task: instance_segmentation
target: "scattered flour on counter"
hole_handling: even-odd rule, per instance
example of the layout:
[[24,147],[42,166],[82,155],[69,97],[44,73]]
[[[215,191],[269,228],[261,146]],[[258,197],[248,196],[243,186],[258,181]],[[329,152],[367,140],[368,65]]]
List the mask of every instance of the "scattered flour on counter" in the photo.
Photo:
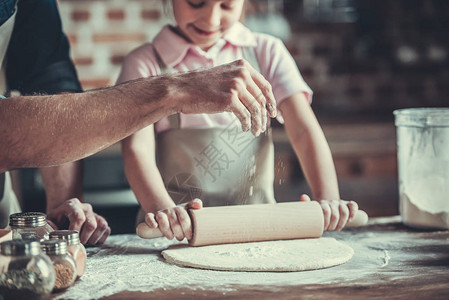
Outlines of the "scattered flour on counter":
[[389,261],[392,258],[389,256],[389,252],[386,250],[384,250],[383,263],[380,267],[382,268],[388,265]]
[[[374,243],[379,245],[385,249],[386,244],[394,245],[398,238],[394,236],[383,235],[375,239],[369,234],[359,234],[352,239],[352,232],[334,232],[325,234],[334,238],[343,239],[355,252],[354,257],[347,263],[331,268],[301,272],[246,272],[220,271],[190,268],[169,264],[161,257],[161,252],[170,246],[179,243],[160,238],[152,240],[141,239],[134,234],[116,235],[110,236],[102,247],[87,247],[88,256],[86,269],[84,274],[75,284],[54,299],[74,299],[79,300],[98,299],[119,293],[123,291],[150,292],[154,290],[181,288],[196,290],[212,289],[224,293],[235,291],[235,286],[287,286],[331,283],[345,278],[345,281],[360,280],[365,276],[371,276],[379,271],[379,252],[384,250],[368,248]],[[228,250],[216,250],[216,255],[224,257],[241,256],[244,252],[232,252]],[[269,254],[267,250],[258,246],[251,249],[253,257],[263,257]],[[273,250],[278,255],[282,249]],[[326,251],[326,249],[321,249],[317,252]]]

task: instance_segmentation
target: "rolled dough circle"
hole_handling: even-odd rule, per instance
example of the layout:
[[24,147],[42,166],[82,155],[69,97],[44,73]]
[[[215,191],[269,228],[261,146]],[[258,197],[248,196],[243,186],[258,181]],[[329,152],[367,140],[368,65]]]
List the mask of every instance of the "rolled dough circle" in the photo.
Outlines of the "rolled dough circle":
[[325,268],[345,263],[353,256],[354,252],[352,248],[332,238],[317,238],[315,239],[304,239],[260,242],[246,243],[192,247],[185,245],[175,245],[162,252],[163,257],[170,263],[178,265],[204,269],[234,271],[258,271],[262,272],[269,271],[279,272],[290,271],[301,271]]

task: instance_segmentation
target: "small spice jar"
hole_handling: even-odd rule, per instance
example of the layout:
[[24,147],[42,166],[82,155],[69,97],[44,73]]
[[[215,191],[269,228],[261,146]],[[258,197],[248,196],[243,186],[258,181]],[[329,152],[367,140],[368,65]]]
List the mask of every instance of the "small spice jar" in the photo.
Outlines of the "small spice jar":
[[53,229],[47,222],[46,216],[44,213],[36,212],[27,212],[23,213],[18,213],[10,215],[10,219],[9,226],[12,231],[12,239],[35,239],[40,241],[44,240],[49,239],[49,233],[53,231]]
[[49,294],[54,287],[55,281],[55,275],[52,263],[48,256],[42,253],[39,241],[33,240],[27,240],[16,239],[0,243],[0,295],[7,299],[37,299],[44,295]]
[[72,256],[68,254],[67,249],[67,242],[63,240],[47,240],[41,242],[41,247],[44,252],[49,256],[53,264],[54,269],[55,273],[55,280],[54,291],[60,291],[66,289],[74,283],[77,274],[76,269],[76,265],[74,260]]
[[66,240],[68,245],[67,248],[68,252],[74,259],[76,264],[77,272],[77,276],[80,277],[83,275],[85,268],[87,259],[87,255],[86,250],[84,246],[80,241],[79,236],[79,232],[74,230],[57,230],[49,233],[50,240],[57,239]]

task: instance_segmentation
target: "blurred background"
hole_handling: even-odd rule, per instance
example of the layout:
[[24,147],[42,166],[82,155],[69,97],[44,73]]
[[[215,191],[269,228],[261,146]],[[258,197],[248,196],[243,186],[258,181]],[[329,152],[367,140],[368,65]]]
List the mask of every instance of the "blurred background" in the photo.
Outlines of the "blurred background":
[[[252,0],[248,4],[245,23],[254,31],[269,33],[282,39],[295,60],[304,78],[314,92],[312,106],[329,142],[337,169],[342,199],[354,200],[372,217],[398,214],[398,188],[395,125],[392,111],[399,108],[447,106],[449,98],[449,1],[438,0]],[[58,0],[64,28],[70,41],[72,54],[84,90],[113,85],[118,75],[124,56],[130,51],[143,43],[150,41],[166,23],[171,21],[164,9],[163,0]],[[134,215],[139,207],[128,185],[123,172],[119,145],[114,146],[85,160],[84,174],[85,201],[93,204],[95,211],[107,218],[114,233],[134,232]],[[308,187],[281,125],[273,123],[276,154],[275,167],[275,193],[278,201],[292,201],[298,199],[300,194],[308,192]],[[26,204],[25,210],[35,210],[44,202],[45,196],[37,170],[29,169],[16,172],[19,193]]]

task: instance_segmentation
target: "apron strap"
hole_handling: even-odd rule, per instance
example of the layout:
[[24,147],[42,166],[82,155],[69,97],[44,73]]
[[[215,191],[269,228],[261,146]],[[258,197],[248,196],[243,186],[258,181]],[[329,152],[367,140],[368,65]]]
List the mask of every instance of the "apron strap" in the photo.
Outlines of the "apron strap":
[[243,58],[247,60],[256,71],[260,72],[260,66],[255,52],[255,48],[253,47],[242,47],[242,52]]
[[169,70],[169,69],[165,64],[157,51],[153,45],[153,51],[157,62],[161,70],[161,74],[159,75],[168,74],[169,74],[171,70]]

